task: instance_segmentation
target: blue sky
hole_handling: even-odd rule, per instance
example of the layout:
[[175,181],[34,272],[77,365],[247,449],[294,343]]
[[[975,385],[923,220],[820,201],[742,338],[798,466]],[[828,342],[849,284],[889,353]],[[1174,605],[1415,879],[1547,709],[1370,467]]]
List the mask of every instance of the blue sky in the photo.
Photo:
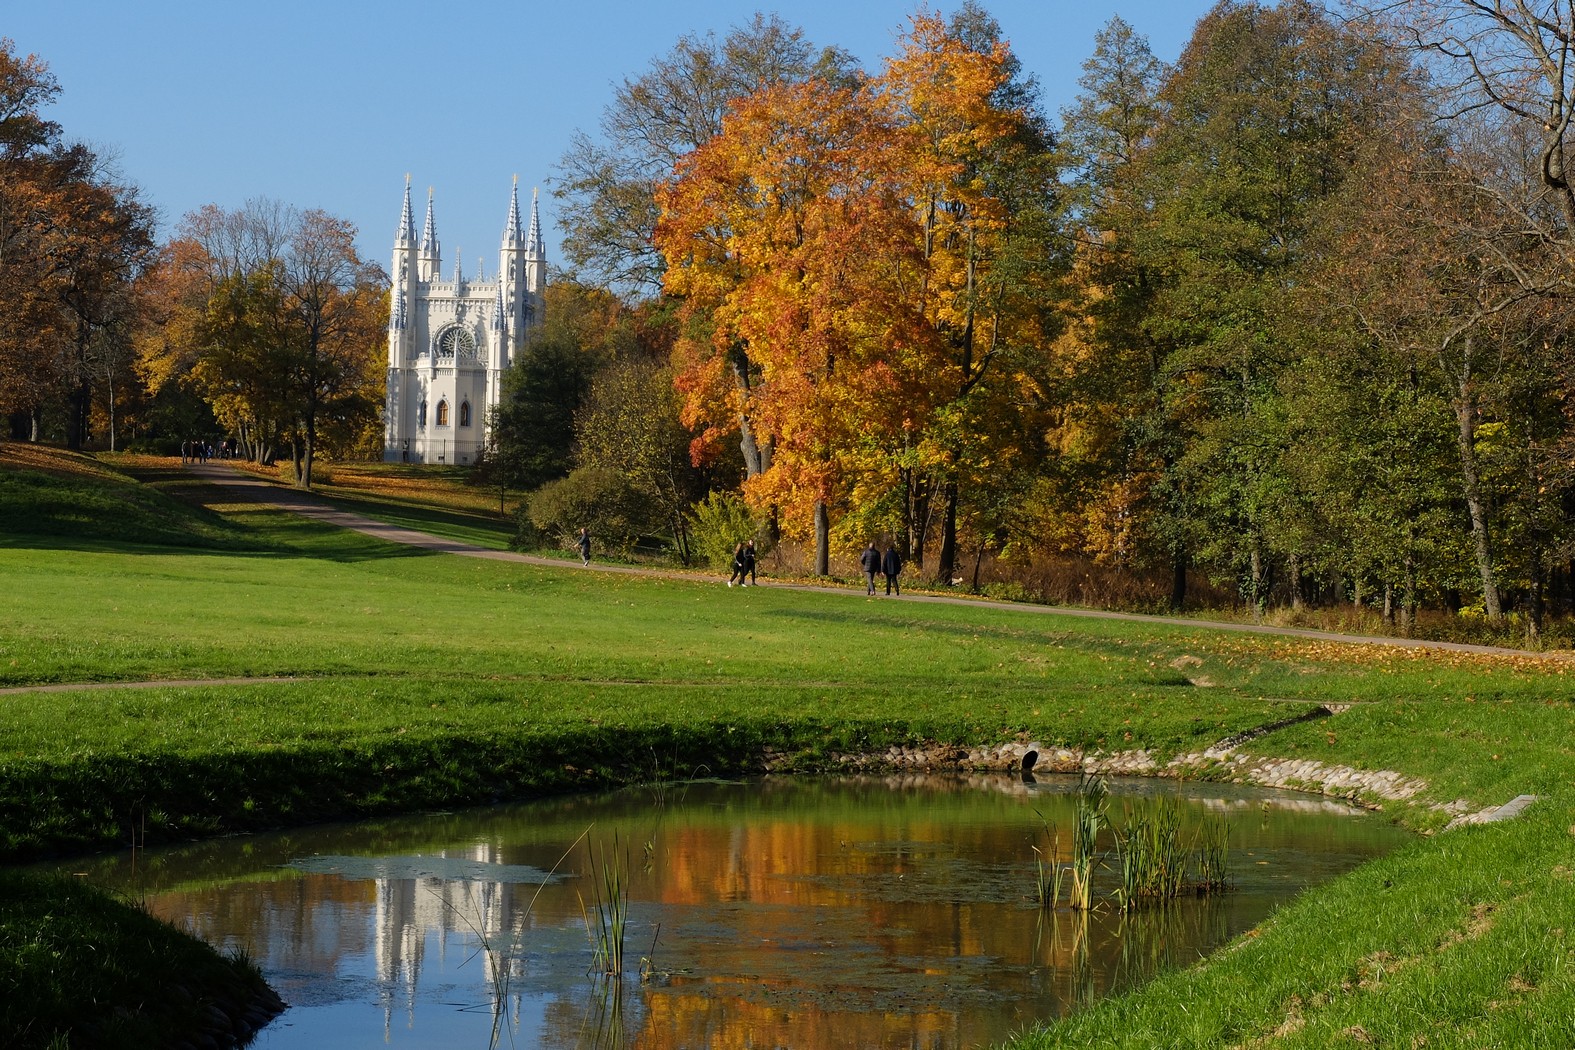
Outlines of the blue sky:
[[[549,179],[577,128],[594,133],[617,82],[638,75],[685,33],[725,32],[760,10],[777,12],[818,46],[840,45],[872,69],[887,55],[916,5],[892,0],[808,0],[778,5],[695,0],[634,4],[606,0],[433,2],[320,0],[47,0],[7,6],[0,33],[48,62],[63,91],[46,114],[63,125],[67,135],[118,155],[121,171],[161,213],[160,235],[168,235],[183,214],[211,202],[231,209],[256,196],[323,209],[357,224],[361,251],[387,265],[406,173],[411,174],[419,213],[431,185],[446,270],[462,252],[467,273],[484,256],[488,274],[494,268],[513,175],[519,176],[523,204],[539,185],[549,259],[561,262]],[[1028,70],[1039,78],[1051,114],[1070,103],[1096,31],[1117,13],[1147,36],[1158,57],[1173,61],[1210,3],[1199,0],[984,0]]]

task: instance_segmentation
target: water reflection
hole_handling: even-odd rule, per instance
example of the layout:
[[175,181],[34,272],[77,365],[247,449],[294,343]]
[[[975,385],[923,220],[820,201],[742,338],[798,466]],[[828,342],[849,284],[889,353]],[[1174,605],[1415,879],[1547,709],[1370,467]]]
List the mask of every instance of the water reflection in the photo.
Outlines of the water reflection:
[[[220,947],[246,949],[292,1007],[253,1044],[266,1050],[320,1046],[487,1047],[955,1047],[981,1045],[1194,960],[1251,926],[1298,887],[1336,875],[1404,840],[1400,832],[1342,805],[1288,794],[1138,780],[1112,782],[1111,815],[1119,822],[1124,801],[1182,792],[1189,821],[1224,812],[1232,824],[1232,894],[1128,915],[1041,910],[1034,899],[1036,847],[1047,848],[1046,822],[1070,827],[1075,778],[907,777],[710,783],[212,842],[94,864],[86,876],[144,896],[152,909]],[[594,899],[587,845],[622,851],[629,905],[628,961],[622,981],[592,977],[586,910]],[[1104,871],[1097,893],[1108,894],[1114,875]]]

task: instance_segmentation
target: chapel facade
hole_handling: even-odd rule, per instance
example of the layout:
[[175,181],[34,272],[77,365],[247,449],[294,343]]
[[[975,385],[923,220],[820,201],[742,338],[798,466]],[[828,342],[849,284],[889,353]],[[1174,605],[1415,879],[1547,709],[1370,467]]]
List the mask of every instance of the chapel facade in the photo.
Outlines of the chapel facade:
[[419,242],[415,236],[409,179],[407,175],[402,217],[393,250],[385,422],[385,462],[475,464],[487,445],[489,410],[499,402],[502,374],[523,347],[529,330],[543,321],[546,262],[536,199],[533,194],[528,230],[522,228],[516,183],[512,190],[495,279],[487,280],[479,262],[473,279],[466,276],[457,257],[450,276],[444,277],[430,189],[424,225]]

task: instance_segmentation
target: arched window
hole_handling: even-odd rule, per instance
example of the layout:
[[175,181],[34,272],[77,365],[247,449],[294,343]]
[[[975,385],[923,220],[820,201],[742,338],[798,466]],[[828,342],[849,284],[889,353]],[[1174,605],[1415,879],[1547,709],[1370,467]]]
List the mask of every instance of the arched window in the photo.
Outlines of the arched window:
[[439,428],[449,426],[449,406],[447,401],[444,399],[439,402],[437,407],[436,424]]
[[418,426],[422,427],[426,427],[427,421],[428,403],[424,400],[420,402],[418,410]]
[[460,407],[459,422],[460,427],[471,427],[471,407],[468,398],[462,402]]

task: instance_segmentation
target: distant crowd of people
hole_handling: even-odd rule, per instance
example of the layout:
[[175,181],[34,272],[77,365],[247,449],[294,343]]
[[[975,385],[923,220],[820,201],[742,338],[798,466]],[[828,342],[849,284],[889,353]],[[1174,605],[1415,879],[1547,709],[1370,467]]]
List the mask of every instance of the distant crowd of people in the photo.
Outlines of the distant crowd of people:
[[235,457],[237,450],[236,441],[224,438],[217,446],[210,442],[194,439],[182,441],[180,448],[182,463],[204,463],[216,457],[226,459]]

